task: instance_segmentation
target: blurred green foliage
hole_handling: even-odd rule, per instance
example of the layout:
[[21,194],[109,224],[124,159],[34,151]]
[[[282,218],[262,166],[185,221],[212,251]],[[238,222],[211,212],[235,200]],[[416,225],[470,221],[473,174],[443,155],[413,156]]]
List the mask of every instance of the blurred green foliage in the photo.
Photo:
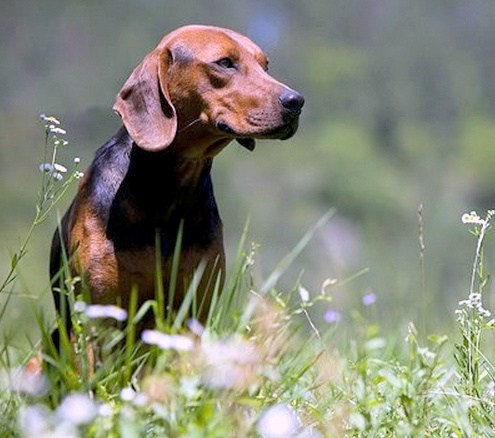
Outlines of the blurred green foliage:
[[[164,33],[186,23],[204,23],[233,28],[257,41],[270,54],[272,74],[306,94],[306,103],[299,133],[287,143],[260,142],[252,154],[232,145],[215,160],[214,171],[217,197],[224,221],[227,251],[231,254],[249,216],[251,238],[260,244],[258,270],[267,272],[326,210],[335,206],[338,214],[316,237],[293,271],[308,289],[318,291],[326,277],[346,278],[368,266],[369,273],[339,289],[334,305],[346,309],[370,289],[378,295],[378,307],[391,327],[405,326],[410,319],[427,328],[448,327],[454,321],[453,310],[467,291],[472,252],[465,227],[460,222],[461,213],[475,209],[482,211],[495,206],[495,81],[495,10],[491,0],[315,0],[307,3],[294,0],[262,0],[148,1],[5,0],[0,17],[0,179],[0,275],[8,270],[9,256],[32,216],[38,187],[43,138],[39,113],[55,114],[63,120],[71,142],[65,159],[81,156],[82,166],[88,165],[95,150],[117,130],[120,122],[112,113],[113,98],[134,66],[158,41]],[[18,318],[29,321],[33,304],[51,309],[47,273],[49,242],[56,221],[56,216],[38,231],[16,287],[16,299],[8,320],[2,320],[1,333],[19,332]],[[417,209],[423,204],[425,274],[421,273]],[[487,269],[492,271],[493,250],[486,248]]]

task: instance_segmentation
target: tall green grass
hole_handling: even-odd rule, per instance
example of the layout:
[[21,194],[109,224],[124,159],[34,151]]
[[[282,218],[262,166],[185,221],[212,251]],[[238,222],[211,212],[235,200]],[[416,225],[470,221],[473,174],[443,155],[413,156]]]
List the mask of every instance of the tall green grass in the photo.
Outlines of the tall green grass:
[[[258,284],[251,275],[256,256],[255,246],[249,247],[245,229],[224,288],[218,281],[211,308],[203,326],[193,316],[201,301],[196,288],[203,270],[199,269],[178,312],[170,311],[180,254],[180,232],[177,241],[170,284],[164,288],[158,271],[156,297],[138,308],[137,290],[133,290],[129,309],[93,305],[74,293],[78,278],[71,278],[67,268],[61,271],[64,280],[58,293],[67,294],[74,333],[72,341],[60,321],[61,349],[55,348],[50,335],[54,325],[37,312],[41,341],[27,354],[25,362],[15,359],[6,343],[0,351],[0,437],[269,437],[494,437],[495,372],[486,339],[494,324],[483,304],[483,291],[488,279],[483,260],[483,249],[493,212],[482,218],[473,213],[463,217],[477,239],[469,291],[456,312],[459,331],[458,338],[419,335],[412,321],[406,333],[384,334],[372,309],[380,304],[372,294],[363,297],[362,307],[346,310],[352,321],[344,326],[341,313],[332,302],[332,292],[350,279],[326,280],[319,291],[308,291],[299,281],[290,290],[280,290],[278,283],[321,225],[332,219],[331,211],[310,229],[265,280]],[[2,285],[0,294],[13,293],[16,269],[28,249],[31,232],[53,209],[68,186],[80,175],[74,167],[65,178],[58,177],[62,166],[55,166],[61,133],[53,119],[45,117],[46,141],[49,159],[44,161],[40,199],[33,224],[12,260],[12,268]],[[156,329],[137,334],[136,324],[150,311],[154,314]],[[41,353],[44,371],[36,373],[28,359]],[[0,318],[9,310],[9,300],[3,303]]]

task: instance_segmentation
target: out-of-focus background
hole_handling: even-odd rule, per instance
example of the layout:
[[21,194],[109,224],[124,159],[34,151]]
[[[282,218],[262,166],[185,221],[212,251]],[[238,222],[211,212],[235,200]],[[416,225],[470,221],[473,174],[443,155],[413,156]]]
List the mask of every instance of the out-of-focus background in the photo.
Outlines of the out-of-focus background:
[[[40,179],[38,167],[42,160],[43,134],[39,113],[56,114],[62,121],[71,142],[63,154],[67,163],[78,155],[86,168],[96,149],[118,129],[120,122],[111,109],[116,94],[132,69],[164,34],[183,24],[202,23],[232,28],[251,37],[270,54],[272,74],[302,92],[307,98],[298,134],[288,142],[261,141],[252,154],[233,144],[216,159],[213,170],[218,201],[224,221],[228,255],[232,259],[245,222],[250,217],[249,237],[260,245],[257,254],[257,273],[264,276],[326,211],[334,206],[338,214],[317,234],[284,281],[287,286],[298,280],[314,295],[327,277],[345,279],[368,267],[369,272],[333,291],[334,300],[329,306],[347,316],[349,309],[359,307],[362,295],[372,292],[377,295],[376,310],[386,324],[393,329],[412,320],[433,330],[450,328],[458,301],[467,295],[475,241],[460,220],[462,213],[476,209],[480,212],[495,207],[495,11],[492,0],[316,0],[306,2],[292,0],[179,0],[97,0],[3,0],[0,19],[0,276],[8,272],[10,252],[16,248],[32,217]],[[49,243],[56,220],[55,215],[37,231],[14,290],[15,295],[0,328],[0,336],[23,336],[35,326],[34,309],[52,311],[47,272]],[[423,204],[424,277],[420,265],[418,207]],[[494,272],[492,242],[488,241],[486,270]],[[314,312],[315,322],[322,323],[326,306]]]

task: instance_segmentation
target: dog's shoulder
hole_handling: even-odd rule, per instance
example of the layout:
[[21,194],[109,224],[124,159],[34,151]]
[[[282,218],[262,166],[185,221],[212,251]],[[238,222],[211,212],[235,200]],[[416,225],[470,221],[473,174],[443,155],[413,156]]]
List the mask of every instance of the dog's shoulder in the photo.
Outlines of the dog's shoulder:
[[123,126],[115,135],[96,151],[95,157],[88,171],[87,189],[88,191],[87,195],[91,200],[94,209],[98,212],[108,211],[112,203],[118,189],[128,170],[132,145],[132,140]]

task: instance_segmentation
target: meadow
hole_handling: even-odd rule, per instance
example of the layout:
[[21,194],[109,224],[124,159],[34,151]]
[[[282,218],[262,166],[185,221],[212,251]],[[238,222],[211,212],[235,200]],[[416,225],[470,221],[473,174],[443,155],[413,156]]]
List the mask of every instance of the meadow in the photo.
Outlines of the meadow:
[[[489,276],[484,263],[484,245],[490,231],[493,210],[481,216],[471,211],[460,218],[472,235],[471,277],[465,280],[469,288],[455,310],[456,330],[449,335],[420,333],[412,319],[405,330],[384,330],[377,310],[382,304],[374,292],[363,293],[359,303],[345,310],[333,306],[334,293],[344,286],[352,288],[360,272],[347,278],[327,278],[318,289],[304,287],[299,277],[290,288],[280,284],[319,229],[334,219],[333,209],[322,217],[264,279],[256,278],[257,250],[243,234],[224,289],[218,290],[205,325],[195,319],[196,288],[194,280],[180,309],[175,314],[166,311],[174,290],[157,290],[156,298],[139,308],[131,302],[130,309],[92,305],[73,293],[78,280],[62,270],[65,286],[57,292],[68,295],[75,340],[72,344],[60,321],[53,323],[41,307],[33,306],[32,316],[36,319],[40,341],[19,349],[5,337],[0,353],[0,437],[255,437],[453,437],[494,436],[495,371],[490,338],[495,322],[483,305]],[[0,309],[0,321],[9,314],[19,266],[23,264],[34,232],[55,210],[66,191],[81,177],[78,158],[60,164],[60,151],[67,147],[66,132],[55,117],[42,116],[45,133],[45,148],[40,166],[41,182],[34,218],[19,246],[10,258],[10,269],[2,281],[0,293],[5,296]],[[150,309],[155,317],[155,328],[136,335],[136,324]],[[49,335],[55,323],[62,332],[62,349],[57,351]],[[30,359],[41,352],[44,365],[42,373],[32,369]],[[315,320],[315,308],[324,308],[324,325]],[[86,354],[89,345],[95,345],[96,357]]]
[[[489,209],[495,208],[495,84],[493,77],[495,34],[493,0],[460,1],[402,0],[237,0],[123,1],[3,0],[0,21],[0,363],[0,436],[55,437],[179,436],[352,437],[492,436],[495,388],[492,310],[495,306],[493,217]],[[134,66],[170,30],[194,22],[231,28],[250,37],[269,54],[271,74],[305,94],[306,102],[297,134],[287,142],[263,141],[251,152],[232,144],[215,159],[212,175],[224,229],[229,277],[206,324],[194,320],[195,291],[193,286],[180,313],[165,312],[173,288],[162,291],[142,309],[94,307],[72,294],[78,278],[66,278],[64,293],[70,294],[77,352],[75,359],[66,341],[60,355],[51,344],[49,334],[56,324],[48,271],[50,239],[96,149],[120,128],[120,119],[111,113],[115,96]],[[156,313],[156,328],[142,337],[131,329],[146,311]],[[24,366],[42,347],[46,366],[42,375],[26,374]],[[100,352],[96,366],[83,354],[95,331]],[[61,115],[61,125],[49,116],[37,119],[43,113]]]

